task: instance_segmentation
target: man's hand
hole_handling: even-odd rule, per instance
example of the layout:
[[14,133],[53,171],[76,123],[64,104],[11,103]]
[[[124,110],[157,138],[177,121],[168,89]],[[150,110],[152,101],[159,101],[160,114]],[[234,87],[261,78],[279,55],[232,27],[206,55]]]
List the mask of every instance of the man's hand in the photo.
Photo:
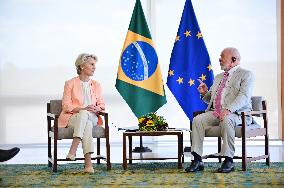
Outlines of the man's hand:
[[199,93],[203,96],[208,92],[208,88],[206,84],[199,79],[196,80],[198,80],[200,84],[197,89],[198,89]]
[[219,120],[222,121],[223,121],[226,116],[232,113],[230,111],[226,109],[222,109],[220,115],[218,117]]

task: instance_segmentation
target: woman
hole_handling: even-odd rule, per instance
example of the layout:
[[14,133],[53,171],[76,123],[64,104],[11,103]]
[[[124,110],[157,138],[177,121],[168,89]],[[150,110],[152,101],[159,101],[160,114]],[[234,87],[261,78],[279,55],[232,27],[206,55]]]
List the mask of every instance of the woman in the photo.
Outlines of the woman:
[[99,83],[89,78],[93,75],[96,68],[97,57],[94,55],[84,53],[80,54],[76,60],[75,65],[79,76],[65,82],[63,98],[62,103],[62,111],[59,117],[59,127],[70,127],[74,129],[73,140],[68,154],[65,159],[75,160],[76,150],[81,140],[82,142],[83,153],[85,158],[85,167],[84,171],[90,173],[94,173],[94,171],[91,160],[91,155],[94,151],[94,146],[92,134],[92,129],[94,125],[101,124],[101,122],[97,120],[101,120],[97,113],[97,112],[105,110],[105,104],[101,92],[101,87]]

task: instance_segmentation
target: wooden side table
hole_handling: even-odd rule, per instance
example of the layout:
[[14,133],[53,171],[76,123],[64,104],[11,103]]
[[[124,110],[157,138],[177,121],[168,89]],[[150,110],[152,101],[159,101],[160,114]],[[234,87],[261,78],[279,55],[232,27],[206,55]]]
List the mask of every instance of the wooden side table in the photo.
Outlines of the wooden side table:
[[[132,160],[160,160],[173,159],[177,159],[178,161],[178,168],[182,168],[182,162],[184,162],[183,145],[183,132],[181,131],[139,131],[135,132],[124,132],[123,135],[123,168],[124,170],[127,169],[127,161],[129,161],[129,164],[132,164]],[[133,157],[132,154],[132,137],[135,136],[164,136],[166,135],[176,135],[178,140],[178,153],[177,157],[154,157],[156,156],[146,158],[146,157],[141,156],[137,157]],[[128,150],[129,154],[127,158],[126,154],[126,139],[128,136],[129,144],[129,148]]]

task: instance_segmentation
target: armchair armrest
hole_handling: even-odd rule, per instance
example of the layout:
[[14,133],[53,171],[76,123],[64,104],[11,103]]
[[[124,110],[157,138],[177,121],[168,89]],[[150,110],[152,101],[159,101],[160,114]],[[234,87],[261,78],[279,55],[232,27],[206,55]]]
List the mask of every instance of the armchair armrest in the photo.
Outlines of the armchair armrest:
[[108,115],[108,113],[106,112],[101,111],[99,112],[98,113],[98,114],[104,116]]
[[103,116],[104,118],[104,123],[106,131],[107,133],[109,131],[108,118],[108,113],[103,111],[99,111],[101,112],[98,112],[98,114]]
[[47,117],[50,117],[52,120],[60,118],[59,117],[59,115],[57,114],[47,113]]
[[261,110],[257,111],[244,112],[241,114],[248,115],[257,115],[266,114],[267,112],[267,110]]
[[197,111],[193,112],[193,117],[194,117],[205,112],[206,111]]
[[[193,117],[195,117],[200,114],[204,113],[206,111],[196,111],[194,112],[193,113]],[[192,129],[192,121],[190,121],[190,132]]]
[[[59,116],[58,114],[48,113],[47,112],[48,128],[48,137],[52,137],[57,140],[58,138],[58,120]],[[53,132],[52,129],[52,119],[54,121]]]

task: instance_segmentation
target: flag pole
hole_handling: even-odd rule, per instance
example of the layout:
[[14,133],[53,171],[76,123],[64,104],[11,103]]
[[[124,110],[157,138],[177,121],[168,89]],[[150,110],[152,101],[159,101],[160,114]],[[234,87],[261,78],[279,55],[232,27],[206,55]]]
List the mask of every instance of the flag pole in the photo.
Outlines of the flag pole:
[[[155,10],[156,6],[155,5],[155,1],[149,0],[147,2],[147,15],[149,28],[150,28],[153,41],[155,41],[156,32],[155,27]],[[143,140],[141,135],[140,138],[140,147],[135,147],[133,150],[133,152],[138,152],[136,153],[143,152],[152,152],[152,150],[146,146],[144,148],[143,145]]]
[[152,152],[152,150],[151,149],[147,147],[143,147],[143,143],[142,136],[140,136],[140,147],[135,147],[133,150],[133,152],[141,153],[142,152]]

